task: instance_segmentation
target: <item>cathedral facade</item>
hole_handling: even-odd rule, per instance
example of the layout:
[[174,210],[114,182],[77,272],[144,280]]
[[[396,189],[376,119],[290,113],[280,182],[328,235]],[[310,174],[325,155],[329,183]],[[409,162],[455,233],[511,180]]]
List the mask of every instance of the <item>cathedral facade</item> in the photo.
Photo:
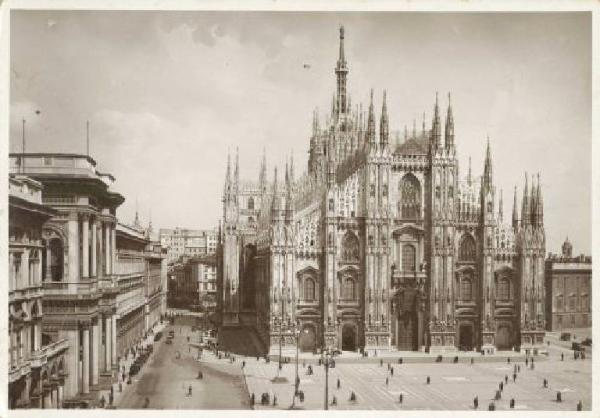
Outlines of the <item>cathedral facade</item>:
[[532,349],[542,344],[544,334],[544,268],[545,240],[542,193],[539,178],[526,179],[519,212],[515,187],[512,219],[503,220],[502,197],[494,185],[491,148],[488,141],[483,175],[472,176],[471,171],[460,177],[452,107],[449,100],[443,125],[437,94],[431,126],[404,134],[404,141],[391,140],[385,91],[378,118],[375,114],[372,91],[367,112],[360,106],[352,107],[347,85],[349,70],[344,51],[344,27],[340,29],[338,61],[335,68],[336,86],[329,115],[324,120],[314,112],[307,171],[296,179],[293,158],[289,161],[282,176],[275,167],[273,178],[268,180],[266,159],[264,155],[257,182],[246,182],[239,179],[239,159],[228,161],[223,197],[223,218],[218,241],[218,305],[220,330],[246,328],[267,350],[298,345],[302,351],[315,351],[329,346],[345,350],[419,350],[428,351]]

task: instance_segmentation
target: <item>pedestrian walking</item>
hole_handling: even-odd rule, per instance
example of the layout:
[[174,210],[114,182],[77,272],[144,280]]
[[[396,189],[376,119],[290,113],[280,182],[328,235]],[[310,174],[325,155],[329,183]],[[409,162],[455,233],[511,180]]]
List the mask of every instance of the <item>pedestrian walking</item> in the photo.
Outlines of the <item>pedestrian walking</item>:
[[507,362],[509,365],[511,361],[510,357],[507,357]]
[[244,360],[242,363],[242,369],[244,369],[246,364]]
[[401,356],[398,360],[399,365],[400,364],[403,364],[403,359]]
[[564,353],[561,353],[561,361],[564,361]]
[[496,400],[500,400],[501,398],[501,394],[500,390],[497,390],[495,396],[494,400],[495,399]]
[[275,394],[273,397],[273,406],[277,406],[277,397]]
[[502,393],[504,385],[502,381],[501,381],[499,385],[499,389]]
[[355,402],[357,398],[356,399],[356,395],[354,391],[352,391],[350,397],[350,401],[351,401]]
[[510,409],[514,409],[515,405],[515,401],[514,398],[511,398],[510,403]]
[[400,393],[399,398],[399,403],[402,404],[403,402],[403,393]]
[[527,367],[529,364],[529,360],[527,356],[525,361],[526,365]]
[[383,359],[380,359],[380,367],[384,366],[383,365]]
[[394,374],[394,369],[392,366],[390,370],[391,376],[395,375]]
[[430,384],[430,376],[427,376],[426,381],[427,384]]
[[337,404],[337,399],[335,395],[334,395],[332,399],[332,403],[330,403],[334,406],[338,405]]
[[562,393],[559,391],[557,391],[556,397],[556,401],[560,403],[562,402]]
[[387,368],[389,372],[391,367],[389,361],[387,364]]
[[548,382],[546,378],[544,378],[543,381],[543,387],[546,388],[548,387]]
[[508,377],[509,376],[505,375],[505,379],[503,380],[505,380],[505,384],[509,383],[508,382]]
[[577,411],[582,411],[582,402],[580,399],[579,402],[577,404]]
[[386,377],[386,380],[385,383],[387,387],[389,384],[389,379],[390,378]]
[[474,400],[473,398],[473,403],[474,409],[478,409],[478,396],[475,396]]
[[495,403],[493,402],[491,402],[488,407],[489,412],[490,411],[494,411],[495,409]]
[[102,395],[100,401],[99,400],[100,404],[100,407],[103,408],[105,407],[106,399],[105,401],[104,395]]
[[337,378],[337,389],[340,389],[341,387],[341,382],[339,378]]
[[114,397],[112,391],[109,394],[109,405],[111,406],[113,405]]
[[148,408],[150,401],[148,397],[146,397],[144,401],[144,408]]
[[192,387],[193,386],[189,385],[188,390],[188,396],[192,396]]

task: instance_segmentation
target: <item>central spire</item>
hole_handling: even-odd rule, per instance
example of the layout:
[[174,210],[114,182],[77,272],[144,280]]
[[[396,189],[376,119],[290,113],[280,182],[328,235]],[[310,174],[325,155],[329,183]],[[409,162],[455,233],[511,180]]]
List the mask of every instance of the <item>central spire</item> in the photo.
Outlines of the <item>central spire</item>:
[[344,47],[344,27],[340,26],[339,55],[335,71],[337,78],[337,92],[335,114],[336,120],[340,114],[346,114],[348,109],[347,102],[346,79],[348,71],[345,58]]

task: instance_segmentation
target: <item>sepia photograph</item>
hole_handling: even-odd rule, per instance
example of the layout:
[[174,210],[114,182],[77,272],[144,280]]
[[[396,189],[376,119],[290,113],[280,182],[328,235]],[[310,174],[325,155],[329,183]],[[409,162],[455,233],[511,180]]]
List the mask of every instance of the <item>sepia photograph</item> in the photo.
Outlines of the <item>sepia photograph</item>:
[[217,10],[129,10],[17,7],[3,10],[7,105],[3,166],[6,176],[3,261],[8,312],[5,338],[7,383],[0,413],[62,409],[151,410],[204,410],[319,411],[436,411],[593,412],[592,395],[592,215],[593,29],[597,9],[541,11],[432,10]]

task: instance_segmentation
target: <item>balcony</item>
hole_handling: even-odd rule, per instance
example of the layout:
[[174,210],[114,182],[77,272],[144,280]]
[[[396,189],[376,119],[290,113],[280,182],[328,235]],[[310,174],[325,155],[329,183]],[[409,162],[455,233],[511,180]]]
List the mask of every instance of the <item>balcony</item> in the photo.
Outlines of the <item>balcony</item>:
[[69,345],[67,339],[63,339],[44,346],[39,350],[34,351],[31,356],[31,367],[35,368],[43,366],[47,361],[55,356],[68,349]]
[[43,293],[42,292],[42,286],[38,284],[36,285],[31,285],[21,288],[14,290],[9,291],[9,302],[14,302],[22,300],[27,300],[42,297]]
[[54,296],[75,295],[79,297],[94,296],[98,289],[98,284],[97,280],[90,280],[92,281],[69,282],[43,282],[43,290],[44,296]]

